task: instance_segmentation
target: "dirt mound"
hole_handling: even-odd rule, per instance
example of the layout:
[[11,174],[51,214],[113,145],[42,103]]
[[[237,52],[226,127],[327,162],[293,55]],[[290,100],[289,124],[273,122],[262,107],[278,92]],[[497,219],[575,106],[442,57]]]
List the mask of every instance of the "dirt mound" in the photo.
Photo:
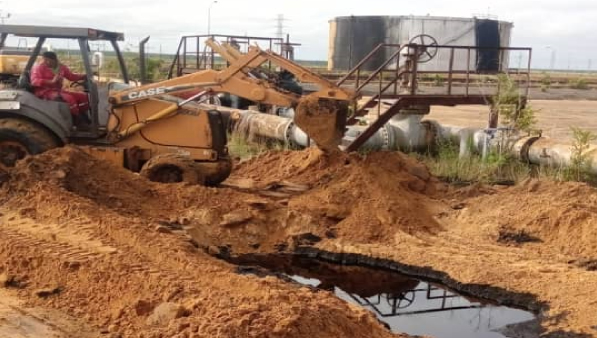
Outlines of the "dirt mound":
[[17,198],[26,196],[30,197],[39,192],[45,191],[58,194],[65,193],[83,197],[100,205],[133,213],[139,212],[143,209],[169,208],[173,198],[167,198],[156,203],[161,196],[159,186],[122,168],[117,167],[107,162],[96,159],[76,147],[66,147],[52,150],[37,156],[29,157],[19,162],[15,168],[9,173],[11,178],[4,188],[6,196]]
[[[235,201],[242,201],[242,198],[229,197],[236,192],[182,184],[167,185],[151,182],[135,173],[102,160],[96,159],[78,148],[69,146],[52,150],[36,156],[28,157],[20,162],[9,172],[10,178],[2,187],[0,198],[10,199],[13,205],[26,205],[32,200],[39,203],[43,200],[51,201],[61,199],[66,204],[79,203],[98,206],[126,215],[150,218],[166,218],[175,213],[182,212],[193,205],[209,203],[214,206],[235,207]],[[51,209],[51,202],[45,206]]]
[[293,182],[313,185],[326,180],[325,178],[335,173],[345,164],[350,161],[351,155],[343,154],[338,154],[335,156],[328,156],[318,149],[312,148],[301,151],[272,151],[263,153],[247,161],[241,163],[236,167],[232,177],[239,178],[252,179],[256,181],[271,181],[292,180]]
[[385,182],[394,181],[399,182],[416,179],[426,182],[425,189],[415,189],[432,195],[436,188],[445,189],[436,178],[432,177],[425,165],[399,152],[379,152],[362,155],[354,153],[348,153],[327,154],[316,148],[309,148],[302,151],[270,151],[239,164],[235,169],[233,178],[246,178],[264,182],[288,180],[293,182],[315,186],[328,184],[332,178],[346,175],[352,171],[367,167],[376,168],[380,180]]
[[[31,201],[37,201],[37,214],[58,218],[88,216],[89,212],[102,213],[106,209],[128,216],[142,217],[149,221],[179,221],[196,223],[208,234],[235,233],[249,228],[267,243],[283,242],[296,235],[312,233],[320,237],[340,237],[361,242],[391,242],[398,231],[414,234],[435,233],[441,229],[433,217],[436,203],[429,198],[441,184],[431,176],[425,166],[400,153],[372,153],[365,156],[341,153],[330,155],[314,148],[303,151],[270,152],[258,157],[240,166],[233,178],[252,179],[257,187],[282,187],[295,192],[289,195],[274,195],[261,200],[251,191],[206,188],[197,186],[155,184],[126,170],[94,158],[77,148],[66,147],[28,158],[18,164],[10,174],[12,179],[2,188],[13,206],[25,205]],[[246,241],[246,237],[239,237],[238,241]]]
[[[245,181],[246,185],[229,184],[230,188],[207,188],[195,186],[153,184],[132,173],[97,160],[75,148],[64,148],[20,161],[0,189],[0,276],[6,275],[5,284],[30,305],[61,310],[92,325],[94,329],[116,337],[343,337],[393,337],[369,312],[344,303],[327,292],[318,292],[269,276],[244,275],[232,266],[205,253],[290,251],[297,246],[313,246],[330,252],[353,253],[400,262],[423,274],[445,272],[460,286],[487,285],[535,296],[550,307],[540,309],[549,316],[540,323],[551,331],[595,333],[592,312],[597,286],[594,276],[596,249],[597,190],[581,184],[530,181],[512,188],[475,187],[449,193],[450,204],[442,202],[446,189],[420,163],[400,153],[326,154],[314,148],[300,152],[270,152],[240,165],[231,180]],[[479,297],[488,290],[479,288]]]
[[426,194],[434,194],[438,182],[431,178],[426,168],[397,153],[374,153],[361,158],[353,155],[333,172],[325,176],[324,181],[319,181],[316,188],[290,201],[288,207],[301,213],[316,213],[320,218],[320,223],[328,224],[331,232],[344,239],[348,239],[357,243],[383,243],[394,242],[394,237],[399,231],[414,235],[428,235],[441,231],[441,227],[434,219],[433,215],[437,213],[434,204]]
[[470,231],[488,231],[487,236],[495,236],[498,240],[502,233],[523,233],[556,247],[559,252],[576,256],[591,257],[597,257],[597,226],[597,208],[597,190],[585,184],[566,182],[554,182],[530,180],[516,186],[494,191],[490,194],[477,197],[466,200],[465,208],[458,213],[457,220],[462,223],[471,224]]
[[372,153],[364,156],[357,154],[340,154],[328,155],[317,149],[312,148],[304,151],[269,152],[240,165],[232,178],[253,179],[256,186],[271,185],[271,182],[290,182],[308,187],[307,191],[289,197],[284,202],[287,206],[284,221],[273,226],[269,226],[268,239],[277,238],[273,235],[283,231],[283,237],[307,233],[311,233],[321,237],[348,239],[359,243],[394,242],[395,233],[404,232],[414,235],[426,235],[442,231],[434,216],[438,211],[438,202],[431,199],[438,189],[445,187],[431,176],[425,166],[400,153],[394,152]]
[[[250,208],[251,198],[246,193],[228,189],[214,189],[181,185],[160,185],[151,183],[129,172],[94,159],[77,148],[62,148],[21,161],[10,173],[10,179],[0,190],[0,274],[5,273],[19,283],[18,294],[32,305],[59,309],[74,317],[82,318],[103,332],[122,337],[158,336],[211,337],[301,337],[307,336],[333,337],[393,337],[368,311],[350,306],[326,293],[320,293],[271,277],[261,278],[236,274],[231,266],[206,255],[186,233],[184,228],[192,221],[183,219],[197,214],[197,209],[207,207],[215,219],[210,228],[222,228],[236,224],[230,213]],[[268,212],[259,217],[267,218]]]

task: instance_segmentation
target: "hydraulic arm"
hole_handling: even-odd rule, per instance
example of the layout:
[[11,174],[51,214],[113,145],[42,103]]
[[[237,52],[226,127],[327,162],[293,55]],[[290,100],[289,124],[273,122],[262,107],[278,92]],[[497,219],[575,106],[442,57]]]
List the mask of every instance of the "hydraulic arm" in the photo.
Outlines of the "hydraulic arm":
[[[344,132],[347,116],[348,104],[356,99],[355,94],[351,91],[339,87],[311,71],[270,51],[265,51],[256,46],[250,46],[248,53],[244,54],[228,45],[209,40],[208,45],[229,63],[229,67],[220,71],[210,69],[168,80],[125,90],[111,94],[110,103],[115,106],[137,102],[158,97],[167,94],[195,93],[204,91],[229,93],[259,103],[296,108],[295,122],[304,131],[323,149],[336,149]],[[278,87],[275,80],[276,76],[261,66],[269,62],[293,74],[299,82],[314,84],[319,88],[305,98]]]

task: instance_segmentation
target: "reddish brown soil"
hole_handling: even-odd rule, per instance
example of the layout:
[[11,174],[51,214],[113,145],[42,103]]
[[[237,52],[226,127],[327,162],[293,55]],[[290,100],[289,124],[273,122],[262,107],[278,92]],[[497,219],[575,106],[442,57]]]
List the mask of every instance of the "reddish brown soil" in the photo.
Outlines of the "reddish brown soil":
[[428,275],[441,271],[463,288],[472,285],[491,285],[522,307],[532,297],[534,309],[541,309],[541,326],[554,336],[581,337],[597,336],[594,307],[597,302],[597,279],[590,263],[597,258],[594,225],[596,189],[583,185],[531,181],[513,188],[473,187],[450,191],[429,174],[424,166],[400,153],[344,154],[327,155],[316,149],[294,152],[267,153],[240,165],[223,188],[153,184],[125,170],[97,161],[75,148],[64,148],[21,161],[0,189],[0,274],[12,277],[12,287],[28,305],[60,310],[116,337],[370,337],[393,337],[369,312],[340,301],[328,292],[316,292],[271,276],[240,275],[234,266],[211,257],[208,253],[268,253],[310,247],[337,253],[353,253],[400,262]]
[[465,202],[466,208],[452,217],[457,222],[471,225],[467,231],[474,231],[474,228],[484,228],[488,231],[483,234],[489,238],[497,238],[500,233],[523,233],[534,236],[543,243],[534,245],[538,249],[543,249],[550,252],[556,252],[576,257],[597,257],[597,199],[597,192],[594,188],[582,183],[566,183],[529,180],[515,187],[499,190],[473,198]]
[[[540,311],[542,327],[553,336],[597,336],[597,319],[592,315],[591,304],[597,304],[597,279],[594,272],[597,260],[595,223],[597,190],[584,184],[529,181],[519,186],[508,188],[501,187],[473,186],[458,189],[446,187],[430,177],[425,184],[419,184],[417,179],[426,178],[424,167],[403,155],[396,153],[374,153],[362,158],[357,155],[345,155],[328,158],[313,150],[300,152],[269,153],[239,166],[235,178],[262,180],[285,180],[308,185],[310,189],[306,192],[288,197],[286,202],[291,213],[300,210],[301,226],[255,226],[251,223],[225,231],[199,226],[202,238],[210,237],[205,233],[211,233],[210,241],[229,244],[236,252],[272,252],[270,245],[290,251],[298,245],[312,245],[327,252],[360,254],[364,256],[395,260],[403,264],[422,268],[419,273],[432,276],[445,271],[450,279],[466,285],[490,285],[501,289],[502,299]],[[322,240],[311,243],[296,235],[307,232],[320,236]],[[247,237],[262,245],[257,248],[245,245]],[[327,213],[341,216],[328,223],[330,217],[320,218]]]
[[[210,257],[195,247],[183,231],[176,231],[177,219],[183,219],[189,205],[208,205],[218,214],[246,205],[247,194],[225,189],[159,185],[150,183],[126,171],[92,159],[76,148],[64,148],[22,161],[11,174],[11,180],[2,187],[2,216],[0,224],[0,271],[17,281],[19,295],[28,300],[28,304],[59,309],[70,315],[83,319],[97,327],[125,337],[303,337],[308,336],[331,337],[388,337],[393,336],[367,311],[350,306],[327,293],[317,292],[270,277],[261,278],[234,273],[234,267]],[[174,303],[175,309],[167,318],[156,322],[155,308],[163,302]],[[46,289],[48,296],[38,297],[36,290]]]
[[[342,153],[330,156],[314,148],[299,152],[282,152],[266,153],[253,160],[238,166],[232,180],[245,181],[250,180],[255,187],[271,186],[273,182],[290,182],[304,186],[307,191],[280,197],[276,201],[277,205],[270,203],[264,207],[268,225],[253,221],[235,231],[213,229],[207,221],[198,231],[202,233],[221,233],[225,235],[227,243],[234,240],[236,245],[248,246],[255,243],[247,242],[246,238],[252,238],[264,248],[270,249],[291,236],[309,233],[322,237],[340,237],[359,243],[392,243],[394,234],[401,231],[414,236],[427,236],[443,230],[433,216],[444,206],[433,205],[425,194],[431,195],[446,187],[430,175],[426,167],[400,153],[373,153],[366,156]],[[221,242],[222,238],[218,237],[214,242]]]
[[300,129],[304,131],[320,148],[327,152],[338,152],[338,148],[345,131],[345,122],[347,118],[347,107],[338,101],[321,99],[315,95],[310,95],[300,99],[295,111],[294,121]]

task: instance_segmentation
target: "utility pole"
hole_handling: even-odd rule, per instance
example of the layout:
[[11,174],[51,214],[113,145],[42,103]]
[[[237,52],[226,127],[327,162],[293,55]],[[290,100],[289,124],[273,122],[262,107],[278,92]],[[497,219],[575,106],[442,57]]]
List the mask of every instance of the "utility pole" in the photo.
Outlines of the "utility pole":
[[571,62],[570,57],[571,57],[569,53],[568,56],[567,61],[568,67],[567,67],[568,69],[568,73],[571,69]]
[[276,52],[278,52],[283,55],[285,46],[284,43],[284,39],[286,35],[283,30],[286,28],[284,22],[288,20],[285,18],[284,14],[278,14],[275,20],[276,22],[276,27],[275,25],[276,30],[275,35],[277,39],[279,39],[280,50]]
[[549,66],[551,71],[553,71],[555,66],[556,58],[556,49],[550,46],[546,46],[545,48],[551,50],[550,63],[550,65]]

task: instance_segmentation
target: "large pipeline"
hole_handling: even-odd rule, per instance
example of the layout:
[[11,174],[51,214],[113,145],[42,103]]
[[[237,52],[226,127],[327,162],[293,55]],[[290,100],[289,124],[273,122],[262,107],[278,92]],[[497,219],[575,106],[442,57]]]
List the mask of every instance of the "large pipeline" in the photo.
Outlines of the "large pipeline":
[[[403,115],[399,114],[394,117],[385,125],[367,140],[361,149],[380,150],[424,151],[436,143],[438,139],[448,139],[458,142],[468,142],[471,137],[481,150],[484,139],[484,133],[476,129],[465,128],[450,126],[443,126],[436,122],[428,120],[422,121],[423,115]],[[245,110],[236,110],[237,116],[236,129],[248,135],[263,137],[280,141],[293,146],[305,147],[313,143],[304,132],[293,123],[291,110],[279,111],[280,116]],[[366,130],[366,126],[353,125],[347,128],[342,144],[346,146]]]
[[[544,166],[559,167],[567,167],[573,165],[575,158],[579,155],[570,144],[564,144],[550,138],[538,137],[525,137],[517,140],[514,144],[512,148],[515,155],[522,160],[531,163]],[[597,174],[597,147],[591,144],[587,149],[582,152],[583,162],[587,166],[586,169],[592,174]]]
[[[533,137],[523,136],[507,128],[484,129],[470,128],[440,124],[436,121],[428,120],[422,120],[423,115],[408,115],[398,114],[366,141],[360,149],[377,150],[399,150],[407,152],[428,150],[439,142],[450,140],[460,144],[460,156],[468,156],[471,152],[486,155],[492,149],[509,150],[514,156],[522,161],[538,165],[557,167],[565,167],[571,165],[575,156],[571,146],[545,137]],[[292,122],[292,110],[282,110],[278,112],[280,116],[244,110],[238,112],[237,129],[248,134],[277,140],[293,146],[307,147],[314,142]],[[587,160],[588,169],[592,174],[597,174],[597,147],[592,146],[583,154]],[[355,125],[347,128],[342,144],[344,146],[349,144],[368,127]]]

